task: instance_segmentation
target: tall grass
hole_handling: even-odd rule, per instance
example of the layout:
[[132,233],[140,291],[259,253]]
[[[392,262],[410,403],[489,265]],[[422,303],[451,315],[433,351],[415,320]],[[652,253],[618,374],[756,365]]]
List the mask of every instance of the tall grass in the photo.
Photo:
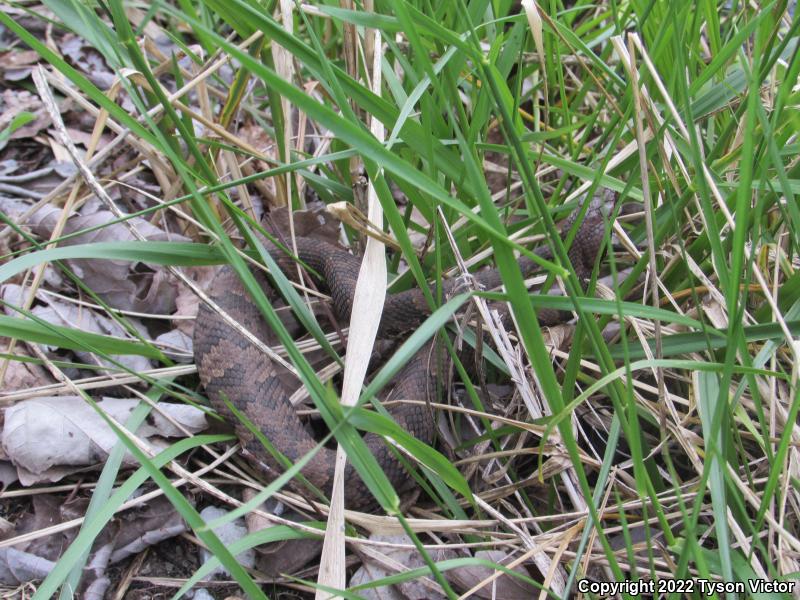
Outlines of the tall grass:
[[[530,578],[552,597],[571,597],[579,579],[793,579],[798,577],[797,412],[798,333],[800,329],[798,115],[798,17],[790,3],[691,2],[526,2],[523,12],[511,0],[381,1],[344,9],[335,2],[300,4],[236,0],[155,2],[130,23],[130,4],[115,0],[90,5],[72,0],[46,0],[56,27],[78,31],[116,71],[137,112],[130,115],[51,49],[1,12],[0,20],[67,80],[70,89],[119,126],[180,185],[144,215],[180,206],[200,224],[194,244],[127,243],[34,250],[0,265],[0,281],[44,261],[102,256],[181,266],[226,262],[232,265],[275,330],[309,395],[387,513],[398,519],[428,561],[425,567],[374,583],[378,586],[432,574],[448,596],[457,596],[445,572],[484,563],[469,557],[436,563],[430,556],[438,540],[505,548],[512,557],[527,551]],[[231,238],[231,222],[257,259],[268,260],[255,235],[259,228],[228,191],[261,179],[276,179],[276,202],[302,208],[299,181],[328,203],[353,199],[351,169],[355,157],[362,160],[400,252],[388,265],[409,267],[391,289],[442,281],[459,255],[498,267],[505,287],[500,298],[510,303],[516,322],[513,344],[526,377],[514,386],[526,400],[509,409],[502,427],[461,441],[460,453],[489,440],[488,456],[505,470],[496,494],[469,468],[467,481],[435,450],[407,439],[405,449],[422,465],[420,481],[434,501],[432,513],[407,513],[356,433],[361,428],[404,439],[385,417],[360,410],[342,410],[281,324]],[[89,515],[76,541],[38,591],[38,596],[69,595],[94,537],[134,489],[149,479],[161,489],[249,596],[265,597],[258,584],[233,558],[244,546],[318,533],[316,521],[304,527],[277,525],[226,549],[183,496],[178,477],[235,506],[238,501],[170,461],[185,450],[217,439],[198,436],[149,458],[122,432],[119,439],[143,464],[116,489],[97,487],[109,499]],[[588,282],[576,277],[556,223],[602,189],[614,191],[613,220],[626,202],[639,202],[634,219],[619,219],[607,236],[611,253]],[[29,342],[92,350],[102,355],[136,353],[153,356],[152,347],[48,327],[28,317],[0,319],[0,333]],[[553,249],[554,261],[542,264],[550,286],[557,276],[567,298],[531,294],[516,265],[516,253],[529,251],[517,239],[535,234]],[[441,328],[467,297],[450,300],[430,294],[429,303],[440,308],[361,395],[369,401],[395,368]],[[538,326],[535,307],[571,309],[578,318],[570,343],[553,349],[560,336]],[[146,50],[152,24],[195,62],[191,72]],[[276,156],[264,156],[238,136],[235,119],[260,122],[276,142]],[[322,149],[313,157],[297,144],[292,115],[298,110],[324,132]],[[492,423],[480,381],[458,365],[468,401],[461,409]],[[373,94],[367,52],[373,29],[382,32],[382,89]],[[274,168],[249,177],[228,169],[257,155]],[[489,190],[487,157],[509,173],[506,190]],[[212,103],[202,137],[192,107],[199,89]],[[626,272],[625,280],[608,291],[597,280],[609,270]],[[230,88],[215,71],[221,61],[235,70]],[[369,117],[387,127],[385,143],[369,132]],[[346,41],[356,41],[358,64],[345,60]],[[312,323],[299,295],[290,293],[289,302]],[[416,232],[429,235],[424,255],[411,237]],[[389,184],[403,191],[408,204],[396,203]],[[177,391],[166,381],[153,398]],[[542,453],[537,465],[529,460],[531,448]],[[257,498],[276,493],[282,480]]]

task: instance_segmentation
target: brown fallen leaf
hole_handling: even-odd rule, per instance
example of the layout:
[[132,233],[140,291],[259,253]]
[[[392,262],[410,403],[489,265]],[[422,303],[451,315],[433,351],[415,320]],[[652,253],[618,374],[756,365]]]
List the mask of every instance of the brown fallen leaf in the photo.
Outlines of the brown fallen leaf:
[[13,89],[7,89],[0,94],[0,131],[8,127],[15,118],[23,112],[34,114],[34,119],[17,129],[10,135],[10,139],[17,139],[32,138],[50,125],[50,119],[39,97],[25,90]]
[[[77,145],[81,145],[88,149],[89,146],[93,137],[91,131],[85,131],[72,127],[67,127],[67,132],[71,140]],[[112,141],[112,135],[102,135],[97,146],[102,147]],[[56,131],[52,129],[47,132],[55,139],[57,139]]]
[[161,496],[122,514],[119,530],[114,539],[114,548],[109,558],[111,564],[118,562],[130,556],[137,554],[148,547],[181,534],[188,530],[187,525],[180,514],[166,497]]
[[115,79],[115,74],[108,66],[101,53],[91,46],[88,41],[81,37],[71,34],[65,34],[60,44],[60,51],[68,60],[88,77],[101,90],[109,90]]
[[[41,365],[31,362],[23,362],[23,360],[10,360],[5,375],[2,385],[4,391],[22,390],[49,384],[54,383],[53,379]],[[15,344],[13,352],[13,355],[25,359],[30,357],[19,344]],[[8,338],[0,338],[0,353],[8,354],[10,348],[10,344]]]
[[38,53],[32,50],[21,50],[17,48],[0,53],[0,71],[2,78],[8,82],[17,81],[27,78],[30,74],[32,68],[41,60]]
[[[119,515],[107,524],[95,539],[76,596],[82,598],[103,598],[110,582],[106,572],[108,567],[159,542],[172,538],[186,531],[188,527],[166,497],[161,496],[133,508]],[[75,538],[78,532],[76,527],[46,536],[40,536],[29,542],[22,542],[13,547],[0,548],[0,584],[15,585],[46,577]],[[23,534],[36,532],[44,528],[84,516],[89,503],[88,498],[78,497],[65,502],[59,495],[41,494],[33,497],[31,510],[23,514],[14,526],[2,533],[2,540]]]
[[[7,537],[13,537],[21,534],[32,533],[68,520],[84,515],[89,501],[82,497],[76,497],[66,501],[58,496],[50,494],[39,494],[32,497],[31,506],[29,510],[21,515],[14,524],[14,529],[8,533]],[[46,536],[39,536],[12,546],[17,550],[23,551],[50,561],[56,561],[70,544],[76,535],[75,530],[66,530]]]
[[[200,300],[196,293],[187,285],[182,281],[178,283],[178,290],[175,302],[176,306],[175,317],[195,317],[197,314]],[[203,290],[208,289],[219,268],[195,267],[189,267],[184,269],[184,274],[186,275]],[[174,321],[175,327],[191,338],[193,334],[195,319],[179,318]]]
[[[114,308],[149,313],[171,314],[175,308],[176,286],[165,269],[128,261],[99,259],[67,260],[69,265],[84,282]],[[128,242],[136,239],[127,226],[121,223],[115,223],[65,241],[63,245],[72,245],[105,242]],[[64,228],[65,235],[88,228],[105,225],[116,219],[110,211],[100,210],[87,215],[73,215],[67,221]],[[47,205],[30,217],[29,224],[38,235],[45,239],[49,238],[61,215],[61,209]],[[183,236],[163,231],[143,219],[137,217],[128,221],[148,241],[189,241]]]
[[[276,577],[283,573],[295,573],[318,557],[322,549],[322,539],[291,539],[261,545],[254,548],[255,554],[255,564],[258,570],[271,577]],[[305,520],[303,516],[293,511],[285,509],[285,505],[270,499],[259,507],[260,510],[272,514],[277,514],[286,519],[297,522]],[[273,526],[272,522],[258,514],[250,512],[245,517],[248,532],[253,533]],[[246,488],[243,493],[243,499],[246,503],[257,493],[253,490]]]

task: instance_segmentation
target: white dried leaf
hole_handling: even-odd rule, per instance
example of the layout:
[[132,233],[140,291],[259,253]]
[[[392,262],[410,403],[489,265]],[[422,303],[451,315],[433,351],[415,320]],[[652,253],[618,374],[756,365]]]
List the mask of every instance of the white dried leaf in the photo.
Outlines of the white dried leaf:
[[542,21],[537,4],[534,0],[522,0],[521,4],[524,10],[534,41],[540,64],[543,68],[546,63],[545,58],[543,40],[543,30]]
[[[473,592],[474,595],[469,597],[488,599],[501,598],[505,600],[526,600],[536,597],[539,592],[537,588],[505,573],[497,579]],[[447,571],[445,577],[460,589],[468,590],[495,574],[495,570],[479,565],[472,565]],[[477,551],[474,557],[500,564],[507,564],[513,561],[513,557],[500,550]],[[513,570],[527,577],[532,576],[522,565],[517,565]]]
[[[226,547],[243,538],[248,532],[243,518],[239,518],[234,521],[230,521],[212,530]],[[209,506],[201,511],[200,515],[205,522],[208,523],[227,514],[227,511],[214,506]],[[242,565],[251,569],[255,564],[255,550],[251,548],[242,552],[236,556],[237,561]],[[225,568],[220,565],[206,575],[205,580],[210,580],[219,576],[229,576]],[[201,548],[201,556],[204,564],[214,555],[204,548]]]
[[2,490],[6,489],[9,485],[19,480],[17,471],[11,463],[6,460],[2,460],[0,463],[0,484],[2,484]]
[[155,341],[166,355],[173,360],[180,363],[189,363],[193,362],[193,339],[188,335],[179,329],[174,329],[158,336]]
[[[349,586],[361,585],[393,575],[400,571],[414,569],[426,564],[416,549],[381,547],[373,552],[365,553],[362,566],[352,575]],[[419,578],[391,586],[364,589],[360,592],[366,600],[437,600],[446,597],[431,580],[424,581]],[[410,537],[403,535],[392,536],[373,534],[369,540],[411,545]],[[432,558],[437,561],[455,557],[451,550],[439,550],[431,553]]]
[[55,563],[35,555],[12,548],[0,548],[0,582],[6,585],[16,585],[26,582],[44,579],[54,567]]
[[95,466],[79,468],[68,466],[54,466],[37,473],[28,470],[21,466],[17,466],[17,473],[19,482],[24,488],[42,483],[54,483],[59,481],[68,476],[83,472],[87,472],[95,469]]
[[[2,440],[2,444],[10,460],[16,465],[37,476],[52,468],[74,467],[67,472],[74,472],[74,468],[92,465],[103,461],[118,440],[117,436],[97,412],[81,398],[76,396],[31,398],[6,409]],[[183,404],[159,403],[158,408],[192,433],[205,429],[206,423],[203,411],[194,407]],[[136,435],[145,439],[156,435],[168,437],[184,434],[155,410],[149,419],[140,428]],[[140,401],[133,399],[105,398],[98,404],[105,412],[119,423],[123,424]]]
[[[350,587],[360,586],[386,577],[393,574],[393,573],[381,567],[374,563],[366,561],[352,576],[349,583]],[[407,600],[405,595],[393,586],[382,586],[375,588],[365,588],[360,592],[361,596],[365,600]]]
[[[92,333],[123,338],[129,338],[128,334],[119,323],[94,311],[69,302],[62,301],[52,297],[46,297],[47,306],[40,305],[33,308],[32,313],[47,322],[53,324]],[[112,355],[113,359],[135,372],[147,371],[152,366],[150,360],[145,357],[134,355]],[[0,296],[8,303],[17,306],[22,306],[22,290],[20,286],[13,284],[8,284],[0,287]],[[110,367],[114,366],[112,362],[86,352],[75,351],[76,356],[83,362],[87,364],[97,364]],[[146,329],[135,319],[128,318],[128,322],[144,337],[148,337]],[[18,314],[12,309],[6,306],[6,313],[12,316]]]

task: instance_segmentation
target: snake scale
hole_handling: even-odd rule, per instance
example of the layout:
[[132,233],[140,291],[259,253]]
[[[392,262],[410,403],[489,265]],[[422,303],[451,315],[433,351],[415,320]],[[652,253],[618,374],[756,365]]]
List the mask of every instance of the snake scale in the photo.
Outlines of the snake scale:
[[[194,332],[194,354],[201,381],[214,409],[231,423],[245,451],[265,478],[274,479],[282,470],[252,432],[233,415],[226,402],[226,398],[256,426],[278,451],[294,463],[316,445],[313,436],[297,415],[273,362],[243,336],[227,324],[218,313],[201,303]],[[354,291],[360,267],[360,259],[341,248],[317,239],[296,238],[297,257],[321,277],[315,284],[331,295],[336,316],[343,323],[349,322]],[[267,339],[268,327],[234,271],[227,266],[218,271],[208,291],[209,297],[240,324],[263,341]],[[419,326],[431,312],[420,289],[412,289],[387,296],[378,335],[398,335]],[[585,277],[590,273],[606,232],[604,218],[598,204],[593,201],[569,250],[570,260],[579,276]],[[429,345],[415,355],[393,379],[392,399],[427,400],[435,385],[435,370],[429,368]],[[389,411],[395,422],[422,442],[432,444],[435,434],[435,425],[427,407],[420,404],[399,403]],[[368,433],[363,439],[399,494],[404,492],[413,481],[383,439]],[[333,479],[335,450],[323,447],[302,470],[303,476],[320,490],[329,493]],[[374,506],[373,496],[348,463],[345,481],[345,501],[348,508],[366,510]],[[293,259],[273,245],[265,247],[287,277],[297,279],[297,266]],[[476,282],[486,290],[502,285],[497,269],[485,269],[475,275]],[[565,316],[554,311],[539,311],[540,322],[551,324],[564,320]],[[522,257],[518,262],[524,277],[534,271],[537,265],[530,258]],[[257,277],[268,297],[274,298],[276,293],[263,274],[257,273]],[[444,285],[445,297],[458,284],[457,280],[447,280]],[[536,251],[542,258],[552,258],[548,247]],[[576,211],[561,230],[568,231],[576,216]]]

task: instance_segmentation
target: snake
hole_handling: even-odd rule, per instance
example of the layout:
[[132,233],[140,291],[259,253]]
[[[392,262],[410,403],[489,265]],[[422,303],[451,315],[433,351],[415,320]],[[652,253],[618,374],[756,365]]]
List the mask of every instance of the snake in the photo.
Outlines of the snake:
[[[235,413],[240,412],[270,443],[275,450],[293,464],[318,446],[314,436],[298,415],[275,362],[226,321],[218,311],[201,302],[196,321],[193,339],[195,361],[201,382],[213,409],[232,425],[244,453],[259,474],[273,481],[285,468],[264,446],[257,435]],[[389,384],[389,398],[423,402],[396,402],[388,412],[395,423],[424,444],[434,444],[436,428],[429,406],[438,375],[437,369],[431,367],[431,346],[430,342],[413,355]],[[349,323],[361,259],[342,247],[312,237],[297,237],[293,246],[297,258],[315,274],[312,278],[321,291],[330,294],[335,315],[342,323]],[[229,266],[223,266],[214,277],[207,291],[210,300],[265,344],[270,335],[269,328],[236,272]],[[399,336],[419,326],[432,312],[421,288],[414,288],[386,295],[378,332],[379,336]],[[591,272],[605,237],[605,218],[598,203],[591,202],[567,253],[578,277],[586,278]],[[415,484],[399,455],[382,436],[366,433],[364,442],[398,494],[407,493]],[[302,477],[328,496],[333,483],[336,449],[321,447],[301,469]],[[355,510],[370,510],[375,507],[374,497],[349,461],[345,468],[345,506]],[[295,280],[299,277],[296,259],[266,240],[265,248],[287,277]],[[494,289],[503,284],[497,268],[486,268],[473,275],[479,289]],[[551,325],[570,319],[572,314],[548,309],[536,313],[541,324]],[[278,294],[262,271],[253,272],[270,301]],[[538,268],[536,261],[523,255],[518,260],[520,271],[526,278]],[[441,289],[445,298],[459,286],[457,278],[446,279]],[[534,251],[540,258],[551,259],[553,254],[547,245]],[[562,226],[562,233],[568,231],[580,211],[576,211]]]

